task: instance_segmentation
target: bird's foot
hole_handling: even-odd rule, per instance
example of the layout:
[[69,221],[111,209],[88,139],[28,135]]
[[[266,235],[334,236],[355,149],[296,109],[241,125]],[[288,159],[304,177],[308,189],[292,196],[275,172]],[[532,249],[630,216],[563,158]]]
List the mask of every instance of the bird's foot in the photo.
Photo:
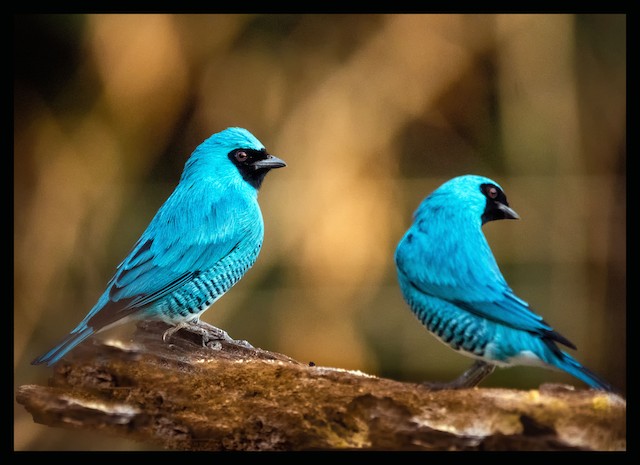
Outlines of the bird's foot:
[[[208,337],[210,341],[211,340],[224,341],[233,344],[242,346],[248,348],[252,349],[254,348],[248,341],[244,340],[236,340],[230,337],[227,332],[221,329],[207,323],[198,320],[191,325],[196,328],[195,332],[203,335],[203,340]],[[211,334],[213,336],[211,339]]]
[[495,365],[479,360],[478,360],[466,371],[458,378],[450,382],[423,382],[421,385],[431,390],[460,389],[470,388],[478,385],[481,381],[492,373],[495,369]]
[[235,340],[229,336],[227,332],[221,329],[207,323],[197,320],[189,322],[181,322],[171,328],[167,329],[163,335],[163,341],[166,342],[173,334],[181,329],[184,329],[190,332],[202,336],[202,347],[208,347],[214,350],[220,350],[222,346],[221,342],[225,342],[242,346],[248,348],[254,348],[250,343],[244,340]]
[[162,337],[163,341],[163,342],[168,343],[168,341],[173,335],[174,334],[181,329],[185,328],[188,324],[183,322],[184,323],[179,323],[172,327],[171,327],[164,332]]

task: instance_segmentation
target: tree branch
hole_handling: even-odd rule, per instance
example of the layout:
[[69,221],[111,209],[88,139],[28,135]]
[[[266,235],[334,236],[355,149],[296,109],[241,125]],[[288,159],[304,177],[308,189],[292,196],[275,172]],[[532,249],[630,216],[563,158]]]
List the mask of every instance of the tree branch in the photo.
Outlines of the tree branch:
[[407,450],[626,450],[626,401],[617,395],[556,385],[543,385],[539,390],[477,389],[432,391],[420,385],[371,376],[361,372],[303,364],[284,355],[220,340],[203,345],[201,336],[180,329],[166,344],[161,337],[168,326],[157,322],[139,323],[132,342],[126,345],[100,342],[82,344],[68,357],[56,365],[49,386],[25,385],[18,388],[17,399],[32,415],[35,421],[49,426],[101,430],[113,435],[180,450],[334,450],[338,449]]

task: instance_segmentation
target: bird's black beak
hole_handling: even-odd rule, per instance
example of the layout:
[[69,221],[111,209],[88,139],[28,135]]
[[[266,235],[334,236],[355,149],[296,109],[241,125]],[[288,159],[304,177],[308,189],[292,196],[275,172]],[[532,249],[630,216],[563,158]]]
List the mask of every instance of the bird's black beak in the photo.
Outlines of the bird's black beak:
[[500,202],[495,202],[498,210],[501,211],[504,216],[504,219],[520,219],[519,215],[511,208],[508,206]]
[[279,168],[287,166],[285,162],[281,159],[272,155],[268,154],[266,158],[255,161],[251,166],[256,170],[261,169],[272,169]]

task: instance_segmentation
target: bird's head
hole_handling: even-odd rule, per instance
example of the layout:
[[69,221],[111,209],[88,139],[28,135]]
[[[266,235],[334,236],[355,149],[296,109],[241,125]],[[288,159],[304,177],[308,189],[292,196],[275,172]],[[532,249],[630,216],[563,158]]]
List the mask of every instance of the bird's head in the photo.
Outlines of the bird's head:
[[286,163],[282,160],[268,153],[263,144],[252,134],[244,128],[231,127],[213,135],[203,142],[194,152],[185,166],[183,177],[195,172],[200,172],[204,175],[233,179],[239,173],[243,179],[255,189],[259,189],[266,174],[272,169],[284,167]]
[[452,179],[446,182],[437,189],[428,197],[431,208],[440,206],[459,210],[463,209],[480,218],[482,224],[495,220],[504,219],[519,219],[519,215],[510,207],[503,189],[494,181],[485,177],[474,175],[464,175]]

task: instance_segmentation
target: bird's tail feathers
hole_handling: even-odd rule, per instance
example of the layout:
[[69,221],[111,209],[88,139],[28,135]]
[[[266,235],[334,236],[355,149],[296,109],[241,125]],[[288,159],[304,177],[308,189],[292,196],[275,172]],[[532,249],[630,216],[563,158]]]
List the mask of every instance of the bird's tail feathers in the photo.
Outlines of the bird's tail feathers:
[[46,363],[49,366],[53,365],[74,348],[94,333],[94,329],[92,327],[84,325],[71,332],[63,341],[46,353],[32,361],[31,364],[34,365]]
[[615,388],[585,367],[567,353],[561,351],[561,355],[557,360],[555,364],[557,367],[588,384],[592,388],[609,392],[617,392]]

